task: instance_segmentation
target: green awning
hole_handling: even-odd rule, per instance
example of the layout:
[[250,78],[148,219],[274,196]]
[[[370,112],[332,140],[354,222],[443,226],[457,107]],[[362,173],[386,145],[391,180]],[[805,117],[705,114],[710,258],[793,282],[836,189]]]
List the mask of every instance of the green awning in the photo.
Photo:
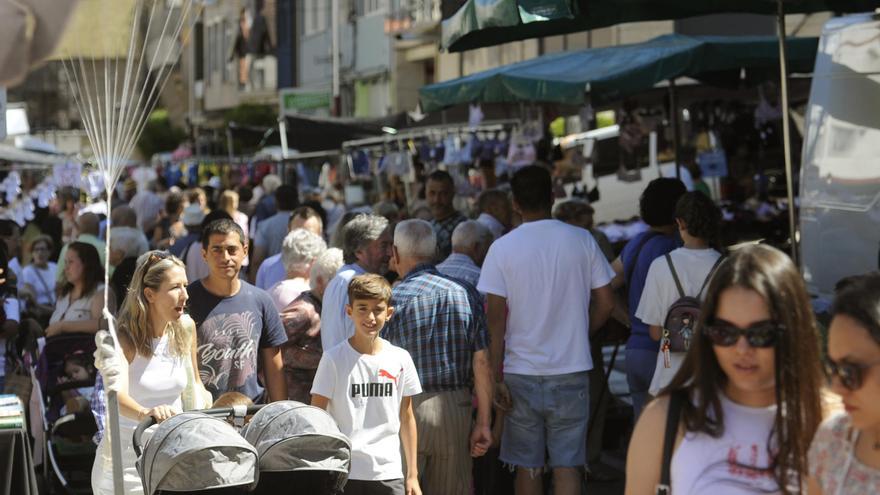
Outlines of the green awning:
[[[734,79],[739,77],[740,69],[755,70],[774,68],[778,71],[778,42],[774,36],[723,37],[715,36],[694,37],[674,34],[665,35],[643,43],[555,53],[459,78],[426,86],[419,90],[423,110],[428,112],[454,105],[476,102],[487,103],[526,102],[557,103],[575,105],[585,103],[588,99],[597,104],[613,101],[653,87],[659,82],[678,77],[691,77],[697,79],[704,75],[717,80],[720,73],[729,72]],[[789,71],[799,73],[812,73],[818,44],[818,38],[788,38],[786,51]]]
[[[453,52],[496,45],[512,41],[565,34],[630,22],[677,19],[720,13],[749,13],[773,15],[777,14],[777,0],[465,0],[444,0],[444,13],[463,3],[460,7],[442,21],[441,47]],[[879,0],[784,0],[786,13],[837,12],[869,12],[880,6]]]

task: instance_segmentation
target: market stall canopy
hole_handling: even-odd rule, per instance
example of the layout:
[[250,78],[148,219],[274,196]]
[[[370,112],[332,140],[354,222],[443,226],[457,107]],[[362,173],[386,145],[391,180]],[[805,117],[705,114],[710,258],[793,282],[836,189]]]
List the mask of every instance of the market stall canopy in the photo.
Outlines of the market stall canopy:
[[41,153],[27,150],[4,144],[0,144],[0,161],[5,161],[14,163],[40,165],[48,167],[65,163],[71,160],[65,155]]
[[[420,89],[422,108],[428,112],[454,105],[476,102],[529,102],[581,104],[591,100],[595,105],[609,102],[652,88],[659,82],[678,77],[707,78],[717,80],[719,73],[731,72],[734,80],[740,77],[741,69],[778,69],[779,47],[775,37],[754,36],[732,37],[706,36],[698,37],[671,34],[659,37],[643,43],[556,53],[447,81],[426,86]],[[805,73],[812,72],[818,44],[818,38],[790,38],[786,45],[790,72]]]
[[[321,117],[297,115],[285,116],[288,146],[301,152],[309,152],[334,149],[339,149],[344,141],[378,136],[384,134],[383,128],[405,128],[411,123],[405,112],[384,117],[368,119],[364,118]],[[243,125],[230,121],[229,127],[235,137],[243,142],[249,147],[258,147],[281,144],[276,126],[271,128]]]
[[[454,52],[501,44],[506,42],[578,32],[630,22],[676,19],[720,13],[747,13],[775,15],[777,11],[777,0],[465,0],[443,0],[442,4],[441,47]],[[785,13],[806,13],[826,11],[839,12],[865,12],[880,7],[879,0],[784,0]]]

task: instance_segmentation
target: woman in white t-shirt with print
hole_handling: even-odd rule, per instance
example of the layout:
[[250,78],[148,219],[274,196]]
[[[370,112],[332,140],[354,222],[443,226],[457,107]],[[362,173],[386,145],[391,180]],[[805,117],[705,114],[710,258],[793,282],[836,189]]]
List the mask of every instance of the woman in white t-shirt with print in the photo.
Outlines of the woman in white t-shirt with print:
[[709,278],[722,254],[712,247],[717,243],[722,213],[710,198],[699,192],[689,192],[680,197],[676,204],[675,221],[684,246],[668,253],[668,257],[662,256],[655,259],[649,267],[644,288],[635,316],[649,326],[650,337],[661,343],[654,374],[649,390],[650,394],[656,396],[671,380],[681,365],[686,352],[669,352],[665,355],[663,343],[664,335],[663,326],[671,306],[683,296],[702,298]]
[[848,278],[838,283],[838,292],[831,310],[832,318],[829,329],[826,369],[834,391],[841,396],[846,410],[831,417],[821,425],[813,440],[809,453],[809,495],[866,495],[880,493],[880,271]]
[[[703,494],[724,495],[802,493],[806,490],[807,450],[822,417],[821,396],[822,382],[818,344],[819,336],[803,279],[788,255],[766,245],[751,245],[736,250],[720,264],[709,285],[696,331],[682,366],[667,388],[645,408],[635,427],[628,452],[626,495],[653,493],[663,485],[675,495]],[[668,419],[671,423],[670,463],[663,462]]]

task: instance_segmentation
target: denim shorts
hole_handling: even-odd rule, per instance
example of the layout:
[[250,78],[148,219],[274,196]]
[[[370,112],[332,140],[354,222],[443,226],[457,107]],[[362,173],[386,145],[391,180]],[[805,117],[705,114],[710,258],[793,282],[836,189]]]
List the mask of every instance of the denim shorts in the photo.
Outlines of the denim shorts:
[[[505,418],[499,459],[504,463],[525,468],[543,468],[546,464],[552,468],[565,467],[584,467],[586,460],[586,440],[589,411],[589,384],[588,371],[567,374],[546,376],[534,376],[505,374],[505,382],[510,392],[513,405]],[[549,455],[549,460],[545,463],[545,450]]]

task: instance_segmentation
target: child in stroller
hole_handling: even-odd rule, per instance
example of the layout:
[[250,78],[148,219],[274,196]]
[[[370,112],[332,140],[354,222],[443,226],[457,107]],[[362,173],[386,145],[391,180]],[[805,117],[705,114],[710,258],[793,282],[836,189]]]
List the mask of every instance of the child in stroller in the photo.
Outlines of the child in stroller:
[[[65,357],[62,376],[58,378],[58,384],[77,382],[95,383],[96,373],[93,357],[81,351],[76,351]],[[62,390],[61,396],[64,400],[64,404],[61,409],[61,415],[89,410],[90,401],[94,392],[94,385]]]
[[33,393],[42,401],[32,402],[31,414],[35,440],[35,458],[42,463],[45,478],[56,487],[67,493],[90,493],[90,473],[95,453],[95,446],[91,439],[97,429],[94,418],[88,406],[88,400],[94,387],[96,372],[91,358],[95,348],[93,335],[69,333],[47,338],[35,368],[36,384]]

